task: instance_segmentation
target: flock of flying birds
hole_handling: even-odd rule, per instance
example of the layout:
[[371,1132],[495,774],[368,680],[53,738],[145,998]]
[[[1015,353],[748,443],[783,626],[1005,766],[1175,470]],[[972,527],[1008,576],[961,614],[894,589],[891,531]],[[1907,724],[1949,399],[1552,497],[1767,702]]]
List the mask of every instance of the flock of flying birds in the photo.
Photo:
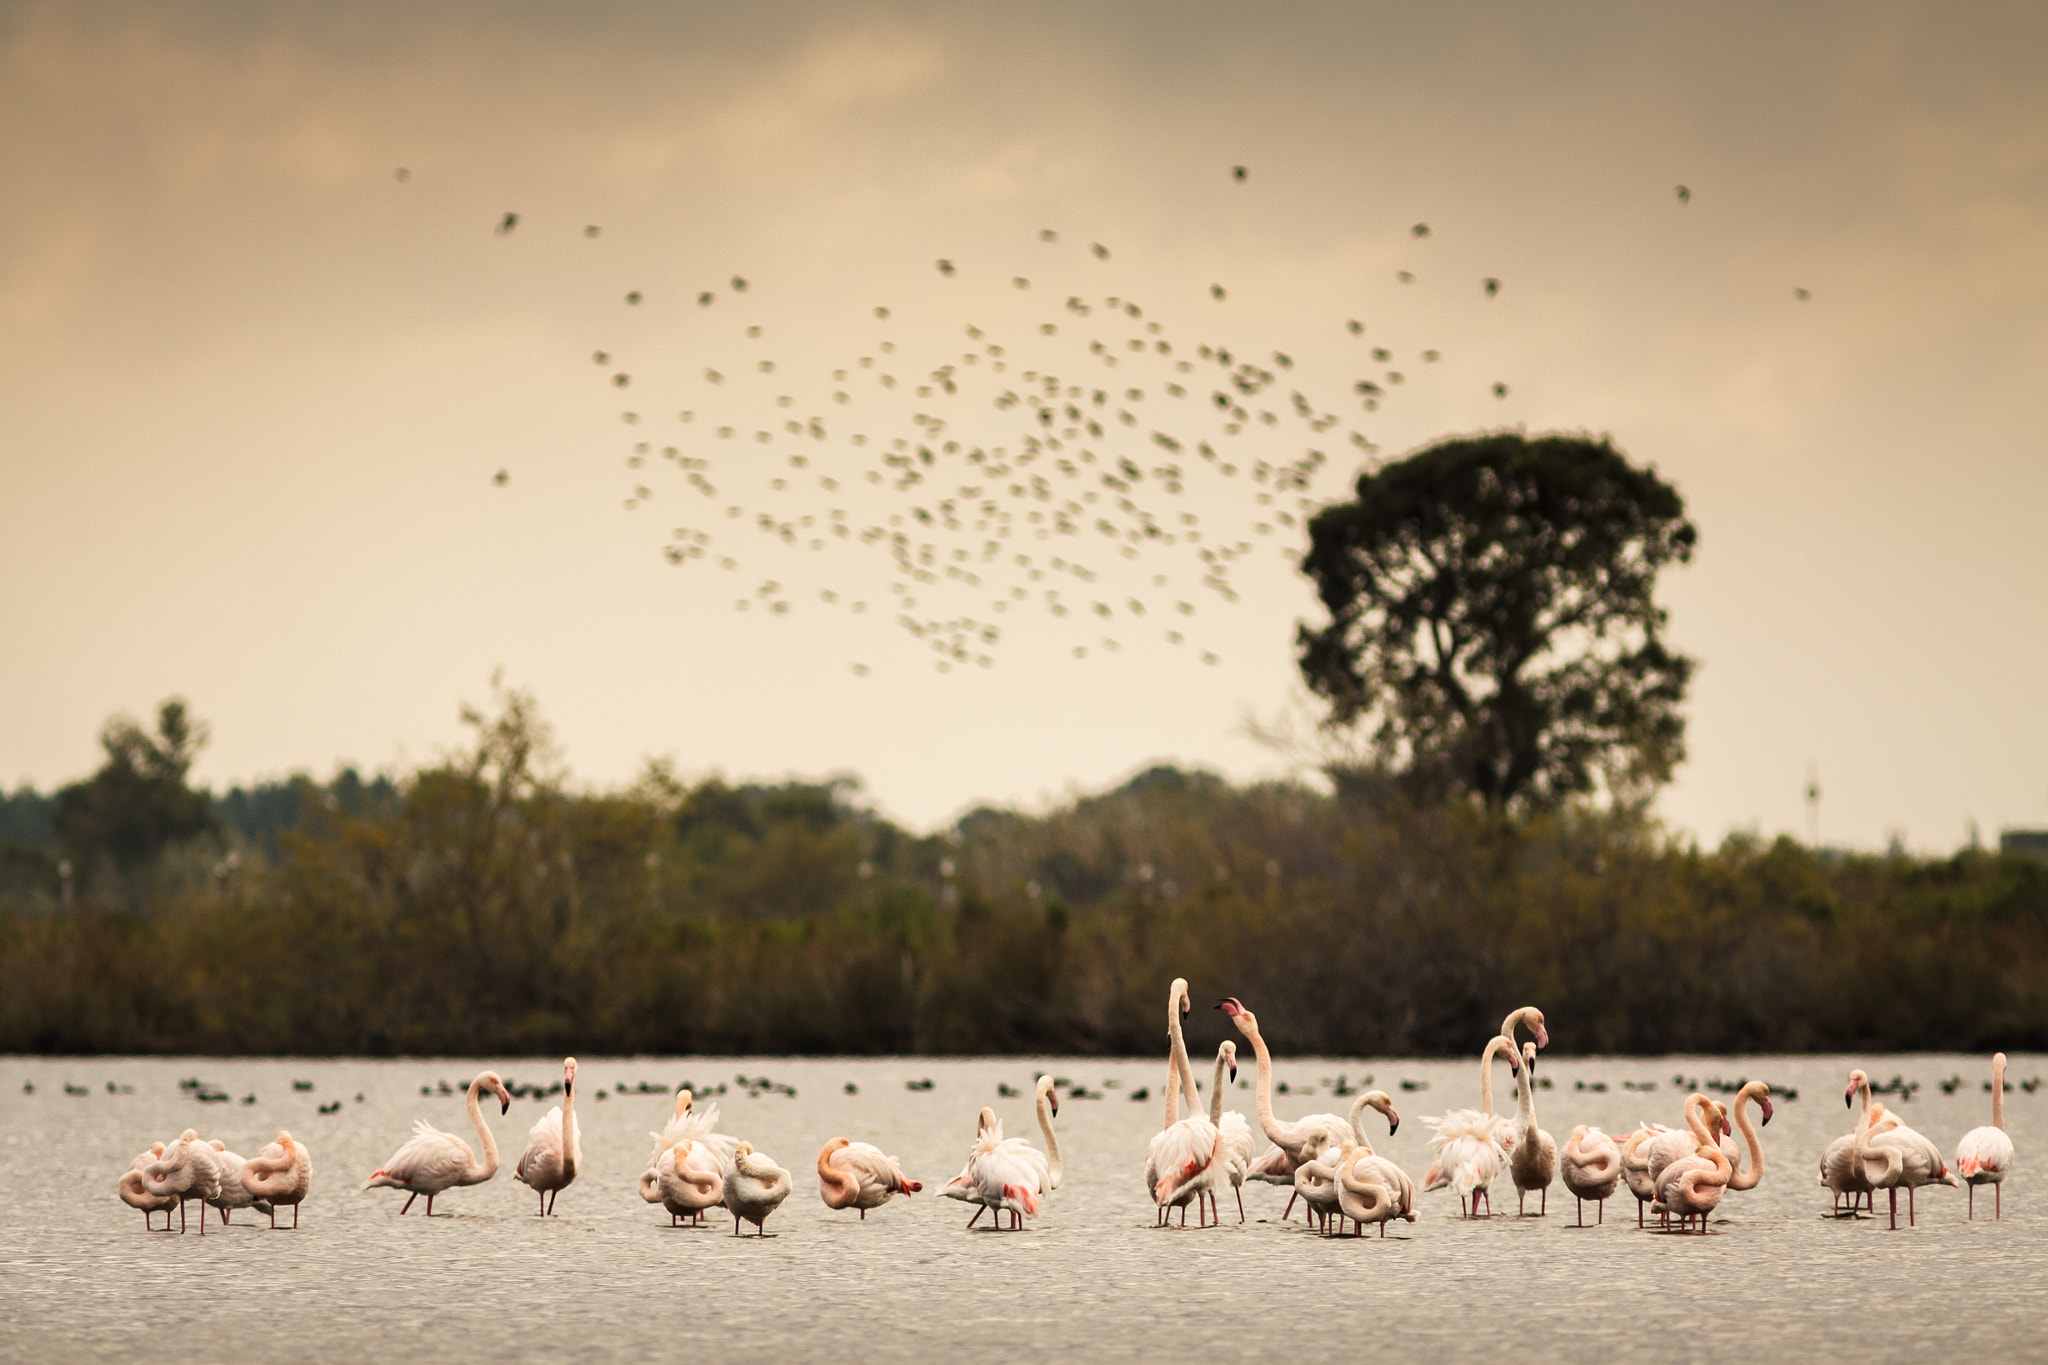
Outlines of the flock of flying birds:
[[[1029,322],[960,321],[950,343],[935,342],[933,326],[900,324],[887,305],[872,307],[871,345],[813,372],[781,362],[743,275],[680,303],[673,328],[730,344],[727,361],[688,376],[636,374],[631,357],[601,346],[590,357],[598,376],[622,400],[631,486],[623,507],[637,511],[669,484],[686,507],[661,551],[671,565],[721,569],[743,586],[734,609],[786,616],[801,602],[895,624],[929,650],[936,670],[992,666],[1014,623],[1027,611],[1056,623],[1073,658],[1120,651],[1135,632],[1151,632],[1215,665],[1218,653],[1189,638],[1203,608],[1238,600],[1232,570],[1265,546],[1296,563],[1307,519],[1329,501],[1317,481],[1379,453],[1363,428],[1401,393],[1409,368],[1440,363],[1438,348],[1392,349],[1355,317],[1333,327],[1354,377],[1340,398],[1314,394],[1292,353],[1176,334],[1139,299],[1101,289],[1048,288],[1021,273],[1010,279]],[[857,552],[867,556],[866,573],[814,557]],[[1106,265],[1112,251],[1096,241],[1080,264]],[[628,309],[654,305],[637,288],[622,295]],[[954,259],[933,263],[944,279],[963,277]],[[1490,275],[1475,282],[1489,300],[1503,285]],[[1060,233],[1042,229],[1041,247],[1062,251]],[[520,216],[505,212],[495,231],[514,233]],[[1220,282],[1207,291],[1218,305],[1229,297]],[[1071,251],[1048,267],[1071,267]]]

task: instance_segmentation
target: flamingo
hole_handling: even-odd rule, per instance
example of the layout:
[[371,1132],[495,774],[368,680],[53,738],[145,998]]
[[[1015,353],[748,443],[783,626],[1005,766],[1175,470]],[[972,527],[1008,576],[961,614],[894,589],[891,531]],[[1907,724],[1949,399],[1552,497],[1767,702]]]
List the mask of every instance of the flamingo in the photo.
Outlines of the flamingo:
[[1598,1128],[1582,1124],[1574,1128],[1559,1155],[1559,1169],[1564,1186],[1574,1194],[1578,1207],[1577,1226],[1583,1227],[1583,1202],[1589,1199],[1595,1201],[1600,1223],[1604,1223],[1604,1203],[1615,1191],[1620,1183],[1622,1170],[1620,1149],[1615,1140]]
[[[1523,1065],[1520,1071],[1515,1143],[1509,1153],[1509,1174],[1518,1193],[1518,1216],[1524,1215],[1526,1194],[1531,1188],[1540,1191],[1539,1216],[1547,1216],[1547,1188],[1555,1176],[1557,1165],[1557,1148],[1552,1136],[1538,1127],[1533,1107],[1537,1043],[1522,1044]],[[1511,1025],[1516,1017],[1511,1015],[1508,1021]],[[1540,1031],[1540,1012],[1537,1025]]]
[[275,1209],[276,1205],[289,1205],[293,1211],[293,1228],[297,1229],[299,1207],[309,1193],[312,1167],[310,1154],[304,1144],[294,1140],[288,1131],[280,1129],[274,1142],[268,1144],[245,1164],[241,1173],[242,1184],[250,1194],[268,1202],[272,1228],[276,1228]]
[[[1194,1201],[1198,1210],[1198,1226],[1206,1226],[1207,1198],[1227,1172],[1228,1151],[1223,1145],[1218,1127],[1200,1111],[1181,1029],[1181,1017],[1189,1008],[1187,981],[1178,977],[1170,985],[1168,1024],[1170,1074],[1166,1090],[1164,1125],[1147,1146],[1146,1178],[1157,1209],[1157,1225],[1162,1224],[1170,1207],[1181,1207],[1183,1226],[1187,1204]],[[1189,1094],[1191,1113],[1183,1120],[1176,1116],[1183,1086]]]
[[490,1180],[500,1167],[496,1140],[483,1119],[478,1093],[488,1088],[501,1103],[501,1115],[509,1110],[512,1097],[497,1074],[488,1070],[479,1073],[466,1090],[466,1108],[484,1155],[480,1162],[466,1140],[417,1120],[412,1137],[364,1182],[363,1189],[386,1187],[408,1190],[409,1197],[399,1212],[404,1216],[420,1193],[427,1196],[426,1216],[431,1217],[434,1196],[452,1187],[474,1185]]
[[[1820,1183],[1832,1190],[1831,1213],[1840,1217],[1839,1200],[1844,1193],[1851,1196],[1851,1215],[1873,1192],[1855,1159],[1856,1134],[1852,1132],[1834,1139],[1824,1151],[1820,1165]],[[1853,1104],[1860,1092],[1869,1121],[1869,1129],[1872,1133],[1887,1131],[1900,1121],[1880,1102],[1873,1103],[1868,1090],[1866,1075],[1860,1069],[1851,1071],[1845,1095],[1845,1105]],[[1863,1121],[1863,1115],[1859,1115],[1859,1127]]]
[[[648,1169],[639,1180],[639,1192],[647,1203],[664,1203],[674,1220],[683,1214],[681,1204],[700,1222],[704,1209],[718,1205],[721,1196],[715,1193],[708,1204],[693,1202],[696,1197],[685,1192],[701,1188],[700,1176],[708,1170],[714,1186],[721,1189],[724,1176],[730,1168],[737,1139],[714,1132],[720,1111],[715,1100],[696,1111],[692,1092],[686,1088],[678,1090],[673,1117],[659,1134],[650,1134],[655,1142]],[[675,1164],[679,1146],[687,1140],[689,1156],[698,1169],[679,1177]]]
[[1701,1235],[1707,1232],[1707,1216],[1718,1204],[1728,1185],[1733,1170],[1728,1157],[1708,1134],[1703,1119],[1706,1111],[1688,1106],[1691,1134],[1698,1142],[1693,1152],[1664,1164],[1657,1178],[1658,1197],[1651,1210],[1667,1217],[1672,1213],[1680,1214],[1681,1224],[1697,1216]]
[[987,1143],[1001,1143],[1003,1139],[1001,1122],[991,1107],[983,1106],[977,1116],[976,1144],[960,1174],[940,1189],[939,1195],[978,1205],[977,1210],[967,1226],[971,1228],[990,1205],[982,1200],[979,1187],[975,1185],[971,1177],[974,1156]]
[[165,1211],[167,1215],[165,1231],[169,1231],[169,1210],[180,1203],[176,1196],[152,1194],[144,1185],[143,1169],[162,1157],[166,1150],[166,1144],[158,1140],[134,1159],[129,1170],[118,1181],[117,1192],[123,1202],[144,1212],[146,1229],[154,1231],[152,1214],[156,1211]]
[[250,1193],[244,1186],[242,1180],[245,1159],[227,1149],[224,1141],[216,1139],[204,1144],[211,1150],[211,1158],[220,1171],[220,1193],[218,1198],[210,1202],[212,1207],[220,1213],[223,1225],[229,1224],[232,1209],[255,1207],[257,1211],[274,1215],[274,1210],[268,1201]]
[[1332,1115],[1316,1115],[1300,1123],[1313,1131],[1294,1175],[1295,1190],[1318,1221],[1326,1225],[1329,1219],[1339,1213],[1343,1198],[1335,1177],[1333,1159],[1350,1150],[1367,1156],[1374,1153],[1361,1121],[1365,1108],[1376,1108],[1389,1119],[1390,1134],[1398,1130],[1399,1117],[1385,1092],[1374,1090],[1357,1096],[1344,1120]]
[[[1035,1111],[1047,1149],[1042,1154],[1022,1138],[1004,1139],[992,1110],[983,1108],[978,1126],[978,1140],[963,1171],[948,1185],[948,1194],[996,1210],[996,1225],[1000,1229],[1002,1212],[1010,1212],[1013,1227],[1021,1227],[1022,1215],[1038,1216],[1045,1197],[1060,1186],[1063,1170],[1061,1154],[1051,1120],[1059,1108],[1051,1076],[1041,1076],[1036,1086]],[[967,1226],[971,1228],[980,1216],[980,1208]]]
[[1345,1151],[1331,1164],[1337,1193],[1340,1228],[1342,1218],[1350,1218],[1356,1226],[1356,1235],[1361,1236],[1366,1223],[1378,1223],[1380,1236],[1384,1239],[1387,1222],[1397,1217],[1416,1222],[1415,1189],[1412,1180],[1392,1161],[1374,1154],[1361,1138],[1361,1144]]
[[1236,1082],[1236,1043],[1226,1039],[1219,1046],[1212,1087],[1209,1119],[1218,1129],[1226,1154],[1226,1172],[1240,1208],[1240,1223],[1246,1222],[1242,1198],[1242,1185],[1253,1160],[1254,1143],[1248,1122],[1239,1111],[1222,1111],[1226,1069],[1230,1083]]
[[683,1137],[640,1178],[640,1194],[650,1203],[661,1202],[671,1214],[671,1227],[680,1218],[689,1218],[700,1222],[704,1211],[723,1203],[723,1181],[731,1166],[730,1157],[702,1142]]
[[151,1195],[175,1197],[178,1204],[181,1234],[185,1229],[185,1202],[192,1199],[201,1200],[200,1235],[204,1235],[207,1204],[218,1200],[220,1192],[220,1167],[214,1162],[212,1149],[201,1143],[195,1130],[187,1129],[154,1161],[144,1166],[140,1172],[144,1189]]
[[580,1135],[574,1112],[574,1081],[578,1064],[572,1056],[564,1061],[564,1104],[549,1110],[530,1130],[528,1145],[515,1167],[515,1178],[535,1190],[541,1201],[539,1216],[550,1216],[557,1194],[576,1179],[580,1163]]
[[751,1143],[742,1141],[735,1146],[733,1167],[725,1176],[723,1182],[723,1201],[734,1216],[735,1237],[740,1236],[741,1220],[753,1222],[757,1228],[757,1236],[765,1236],[765,1221],[789,1195],[792,1187],[791,1174],[763,1154],[757,1154]]
[[1732,1105],[1733,1118],[1748,1148],[1749,1165],[1746,1171],[1742,1169],[1740,1153],[1731,1150],[1733,1141],[1723,1138],[1722,1149],[1731,1159],[1731,1177],[1727,1188],[1733,1191],[1744,1191],[1755,1188],[1760,1183],[1764,1173],[1764,1155],[1759,1135],[1748,1121],[1746,1107],[1751,1100],[1755,1101],[1761,1115],[1761,1126],[1768,1126],[1774,1112],[1768,1084],[1759,1080],[1746,1083],[1738,1093]]
[[1434,1132],[1429,1144],[1436,1158],[1424,1176],[1425,1192],[1454,1185],[1465,1217],[1477,1216],[1477,1204],[1484,1195],[1490,1216],[1490,1184],[1504,1168],[1515,1137],[1506,1117],[1494,1114],[1490,1065],[1494,1057],[1504,1053],[1515,1071],[1521,1066],[1513,1044],[1505,1036],[1490,1038],[1481,1057],[1481,1110],[1456,1110],[1437,1118],[1424,1117]]
[[[1247,1167],[1247,1178],[1294,1186],[1295,1170],[1300,1163],[1318,1155],[1329,1146],[1345,1144],[1349,1127],[1335,1115],[1314,1115],[1293,1124],[1277,1120],[1272,1109],[1272,1065],[1270,1052],[1261,1035],[1256,1016],[1233,997],[1217,1005],[1252,1044],[1257,1060],[1256,1108],[1262,1133],[1275,1145]],[[1291,1196],[1282,1218],[1290,1214],[1294,1200]],[[1390,1122],[1398,1123],[1389,1110]]]
[[[1909,1195],[1909,1227],[1915,1224],[1914,1193],[1920,1185],[1941,1184],[1956,1187],[1961,1183],[1948,1168],[1937,1145],[1923,1135],[1902,1123],[1883,1133],[1872,1133],[1867,1120],[1859,1128],[1854,1154],[1865,1180],[1873,1187],[1889,1190],[1892,1229],[1896,1228],[1896,1189],[1906,1187]],[[1869,1089],[1867,1077],[1862,1088]]]
[[896,1157],[886,1155],[870,1144],[835,1136],[820,1150],[817,1166],[821,1199],[829,1209],[857,1208],[863,1221],[868,1209],[880,1207],[898,1192],[908,1196],[922,1190],[922,1183],[906,1178]]
[[1644,1210],[1647,1204],[1656,1198],[1655,1187],[1649,1176],[1647,1159],[1642,1150],[1648,1143],[1670,1132],[1663,1124],[1639,1124],[1638,1128],[1619,1140],[1622,1177],[1638,1201],[1638,1227],[1644,1226]]
[[1664,1169],[1671,1163],[1694,1155],[1702,1143],[1718,1146],[1718,1138],[1727,1128],[1725,1107],[1705,1095],[1695,1092],[1688,1096],[1683,1109],[1685,1128],[1660,1134],[1652,1138],[1641,1150],[1652,1186],[1661,1188]]
[[1968,1131],[1961,1140],[1956,1150],[1955,1163],[1957,1173],[1967,1185],[1969,1194],[1969,1219],[1974,1220],[1974,1190],[1979,1184],[1990,1183],[1994,1186],[1995,1219],[2002,1219],[2002,1184],[2011,1168],[2014,1156],[2013,1144],[2003,1125],[2003,1098],[2006,1055],[1999,1051],[1992,1060],[1992,1123]]

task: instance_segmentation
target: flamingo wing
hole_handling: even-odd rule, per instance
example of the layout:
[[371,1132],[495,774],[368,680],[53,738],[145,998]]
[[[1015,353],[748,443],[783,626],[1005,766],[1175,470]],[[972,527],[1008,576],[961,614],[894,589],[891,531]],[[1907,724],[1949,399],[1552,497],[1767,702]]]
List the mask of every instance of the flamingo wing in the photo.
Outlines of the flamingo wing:
[[[415,1123],[413,1134],[370,1180],[415,1190],[437,1192],[450,1186],[474,1164],[473,1152],[468,1143],[460,1137],[436,1128],[422,1120]],[[276,1143],[264,1148],[264,1155],[269,1156]]]

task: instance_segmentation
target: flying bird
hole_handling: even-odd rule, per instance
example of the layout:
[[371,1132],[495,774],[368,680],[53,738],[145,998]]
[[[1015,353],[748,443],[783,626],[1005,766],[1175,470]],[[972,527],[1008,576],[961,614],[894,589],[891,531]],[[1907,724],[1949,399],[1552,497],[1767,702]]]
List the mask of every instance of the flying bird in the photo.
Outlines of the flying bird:
[[1499,382],[1495,382],[1492,387],[1493,396],[1497,399],[1503,399],[1508,395],[1509,387],[1505,383]]
[[1688,204],[1690,199],[1690,191],[1688,186],[1682,184],[1675,186],[1675,192],[1678,200],[1682,206]]
[[509,481],[509,475],[507,470],[500,468],[493,477],[494,486],[505,486]]
[[395,172],[395,179],[401,183],[406,182],[409,178],[409,170],[404,167],[398,167]]
[[1091,250],[1098,259],[1107,260],[1110,255],[1109,249],[1104,245],[1100,243],[1091,244]]
[[1430,229],[1427,223],[1423,222],[1417,222],[1411,229],[1412,235],[1418,238],[1426,237],[1430,235]]
[[1796,300],[1803,301],[1809,301],[1811,297],[1810,293],[1806,288],[1796,287],[1793,292]]
[[628,292],[625,296],[625,302],[629,305],[638,305],[641,301],[642,296],[638,290]]
[[1500,282],[1498,278],[1492,277],[1486,277],[1483,281],[1484,290],[1488,297],[1493,297],[1499,292]]
[[508,211],[503,216],[496,229],[499,235],[509,234],[518,225],[519,217],[517,213]]
[[1212,284],[1210,290],[1213,298],[1220,301],[1226,299],[1226,291],[1224,287],[1219,284]]
[[1247,168],[1242,165],[1238,165],[1233,168],[1233,177],[1238,182],[1242,182],[1246,181],[1248,173]]
[[599,226],[594,224],[585,226],[584,231],[586,238],[594,238],[600,235],[601,230]]
[[951,260],[941,258],[936,263],[936,267],[940,274],[950,277],[955,273],[955,266]]

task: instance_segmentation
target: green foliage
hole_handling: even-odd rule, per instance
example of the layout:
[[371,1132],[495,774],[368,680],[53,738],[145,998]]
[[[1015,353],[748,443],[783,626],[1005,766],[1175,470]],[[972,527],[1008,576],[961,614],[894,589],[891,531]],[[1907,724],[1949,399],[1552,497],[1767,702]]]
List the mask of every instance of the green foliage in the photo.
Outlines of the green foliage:
[[1329,701],[1335,726],[1368,725],[1381,760],[1425,794],[1472,793],[1497,811],[1514,805],[1553,806],[1605,784],[1610,792],[1637,797],[1667,780],[1683,753],[1683,721],[1678,709],[1694,664],[1662,642],[1665,615],[1652,598],[1658,571],[1689,558],[1696,537],[1677,491],[1600,440],[1503,434],[1445,442],[1360,476],[1354,501],[1327,508],[1312,519],[1304,566],[1332,619],[1321,629],[1300,628],[1298,660],[1309,687]]
[[916,837],[861,809],[853,782],[688,785],[658,764],[627,791],[576,794],[563,786],[530,699],[507,693],[491,716],[474,715],[471,747],[387,789],[346,773],[327,785],[297,780],[294,824],[229,865],[211,840],[164,848],[123,896],[91,885],[61,911],[47,893],[0,885],[0,1050],[348,1054],[1156,1052],[1163,985],[1186,974],[1200,996],[1241,995],[1282,1051],[1371,1055],[1465,1053],[1515,1004],[1540,1003],[1563,1051],[2041,1048],[2048,1039],[2048,862],[1969,849],[1947,859],[1817,854],[1793,842],[1736,837],[1709,851],[1670,838],[1637,811],[1571,806],[1509,822],[1467,802],[1414,802],[1375,788],[1328,796],[1287,782],[1241,786],[1167,767],[1041,815],[983,808],[940,836]]
[[93,870],[104,864],[121,874],[134,871],[172,845],[215,831],[217,826],[208,796],[187,786],[189,767],[207,738],[206,728],[189,717],[184,701],[171,698],[160,705],[157,734],[152,736],[127,717],[109,719],[99,738],[106,756],[101,768],[89,779],[57,792],[51,820],[60,843],[78,869]]

